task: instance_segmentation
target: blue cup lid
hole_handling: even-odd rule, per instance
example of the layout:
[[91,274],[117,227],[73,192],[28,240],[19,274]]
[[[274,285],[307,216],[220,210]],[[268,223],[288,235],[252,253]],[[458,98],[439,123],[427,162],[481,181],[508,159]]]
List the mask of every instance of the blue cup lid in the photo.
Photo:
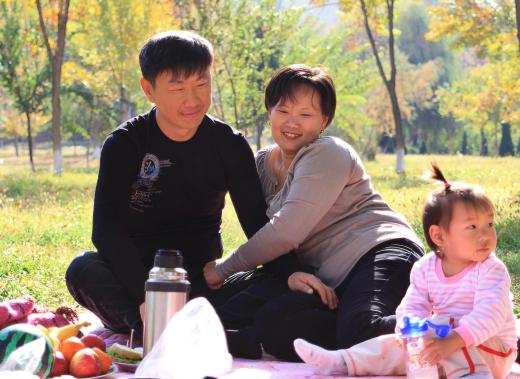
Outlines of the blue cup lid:
[[414,317],[404,316],[401,323],[400,328],[400,332],[402,336],[407,337],[419,337],[424,335],[428,331],[428,326],[426,322],[418,317]]

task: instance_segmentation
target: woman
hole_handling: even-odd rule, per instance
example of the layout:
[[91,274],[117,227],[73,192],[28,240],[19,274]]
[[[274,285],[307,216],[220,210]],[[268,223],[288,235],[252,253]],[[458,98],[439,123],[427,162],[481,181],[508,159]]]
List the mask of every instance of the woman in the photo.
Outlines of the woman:
[[[294,292],[287,292],[271,300],[260,309],[255,318],[256,333],[265,351],[282,359],[297,360],[292,344],[294,338],[302,338],[326,348],[345,348],[375,336],[393,332],[395,327],[395,310],[409,285],[409,273],[413,264],[423,253],[420,242],[404,218],[391,209],[374,189],[358,155],[350,145],[336,137],[319,137],[333,119],[336,105],[336,96],[333,81],[323,70],[302,65],[290,65],[277,71],[266,88],[265,103],[276,144],[257,153],[256,161],[265,196],[269,206],[267,211],[270,221],[249,240],[221,261],[208,263],[205,268],[206,281],[210,287],[217,288],[233,273],[252,269],[291,251],[295,252],[300,262],[309,269],[310,273],[295,272],[289,279],[288,285]],[[339,301],[336,309],[336,296]]]

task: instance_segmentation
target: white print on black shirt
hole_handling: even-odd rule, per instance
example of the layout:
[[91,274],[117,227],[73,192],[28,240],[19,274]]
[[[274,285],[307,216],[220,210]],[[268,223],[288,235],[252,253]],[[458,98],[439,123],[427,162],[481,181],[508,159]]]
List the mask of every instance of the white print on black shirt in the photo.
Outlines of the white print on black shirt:
[[155,184],[159,177],[162,169],[169,168],[172,164],[170,160],[171,159],[161,160],[155,155],[151,153],[147,153],[143,158],[138,178],[132,186],[132,190],[130,198],[130,209],[140,212],[144,212],[147,209],[153,207],[153,196],[161,193],[162,191],[156,188]]

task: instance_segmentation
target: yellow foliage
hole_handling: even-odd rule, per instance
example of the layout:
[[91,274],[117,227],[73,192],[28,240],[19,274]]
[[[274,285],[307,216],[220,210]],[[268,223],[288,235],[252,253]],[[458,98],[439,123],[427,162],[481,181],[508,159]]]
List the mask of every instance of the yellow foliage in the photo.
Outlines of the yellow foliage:
[[25,118],[12,107],[8,107],[2,112],[2,116],[0,119],[0,131],[4,133],[8,137],[12,138],[16,136],[20,136],[25,137],[26,135]]
[[504,120],[511,122],[514,126],[520,119],[520,110],[518,102],[520,95],[520,66],[510,61],[495,61],[471,69],[464,79],[454,82],[449,89],[438,91],[441,107],[441,112],[445,114],[451,114],[458,120],[467,122],[479,127],[491,122]]
[[[2,132],[11,138],[16,136],[25,137],[27,136],[27,122],[26,115],[19,112],[11,103],[8,99],[2,98],[4,102],[4,108],[0,114],[0,133]],[[33,113],[31,116],[31,129],[34,136],[41,128],[44,125],[50,121],[50,115],[45,115],[41,113]]]
[[96,92],[114,100],[119,98],[122,85],[129,88],[131,93],[137,91],[139,85],[138,80],[140,76],[138,61],[138,52],[143,43],[150,37],[158,32],[170,29],[173,23],[173,6],[171,2],[164,0],[85,0],[76,9],[74,21],[70,23],[72,37],[68,48],[72,50],[77,58],[65,63],[63,73],[63,80],[69,84],[75,81],[80,81]]
[[516,30],[511,15],[514,8],[514,0],[499,0],[492,2],[484,2],[477,0],[440,0],[436,6],[428,7],[430,15],[430,30],[426,35],[426,39],[437,40],[445,36],[451,36],[456,47],[474,47],[481,57],[488,54],[492,55],[510,50],[511,45],[516,45]]

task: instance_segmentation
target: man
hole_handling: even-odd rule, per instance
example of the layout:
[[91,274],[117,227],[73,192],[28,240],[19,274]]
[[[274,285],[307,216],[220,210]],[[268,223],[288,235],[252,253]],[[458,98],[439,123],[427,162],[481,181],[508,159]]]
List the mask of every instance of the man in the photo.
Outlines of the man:
[[[110,134],[103,145],[95,196],[92,240],[98,252],[87,252],[75,258],[66,272],[67,287],[76,301],[96,314],[109,329],[126,334],[132,328],[141,336],[142,330],[141,316],[144,304],[144,283],[152,266],[155,252],[160,248],[176,248],[182,251],[186,268],[192,285],[190,297],[205,296],[218,308],[232,296],[261,276],[256,272],[240,275],[215,291],[208,289],[202,274],[204,264],[221,257],[223,248],[220,233],[221,219],[226,193],[229,192],[244,232],[249,238],[268,221],[265,212],[266,207],[250,147],[243,136],[224,123],[206,114],[211,104],[211,68],[213,61],[212,45],[206,40],[194,33],[183,31],[172,31],[155,35],[142,46],[139,58],[142,73],[141,86],[147,98],[156,105],[151,111],[127,121]],[[281,274],[283,284],[294,262],[275,262],[273,270]],[[252,306],[260,301],[256,294],[244,298]],[[260,297],[270,297],[264,289]],[[234,318],[238,313],[230,310],[229,314]]]

